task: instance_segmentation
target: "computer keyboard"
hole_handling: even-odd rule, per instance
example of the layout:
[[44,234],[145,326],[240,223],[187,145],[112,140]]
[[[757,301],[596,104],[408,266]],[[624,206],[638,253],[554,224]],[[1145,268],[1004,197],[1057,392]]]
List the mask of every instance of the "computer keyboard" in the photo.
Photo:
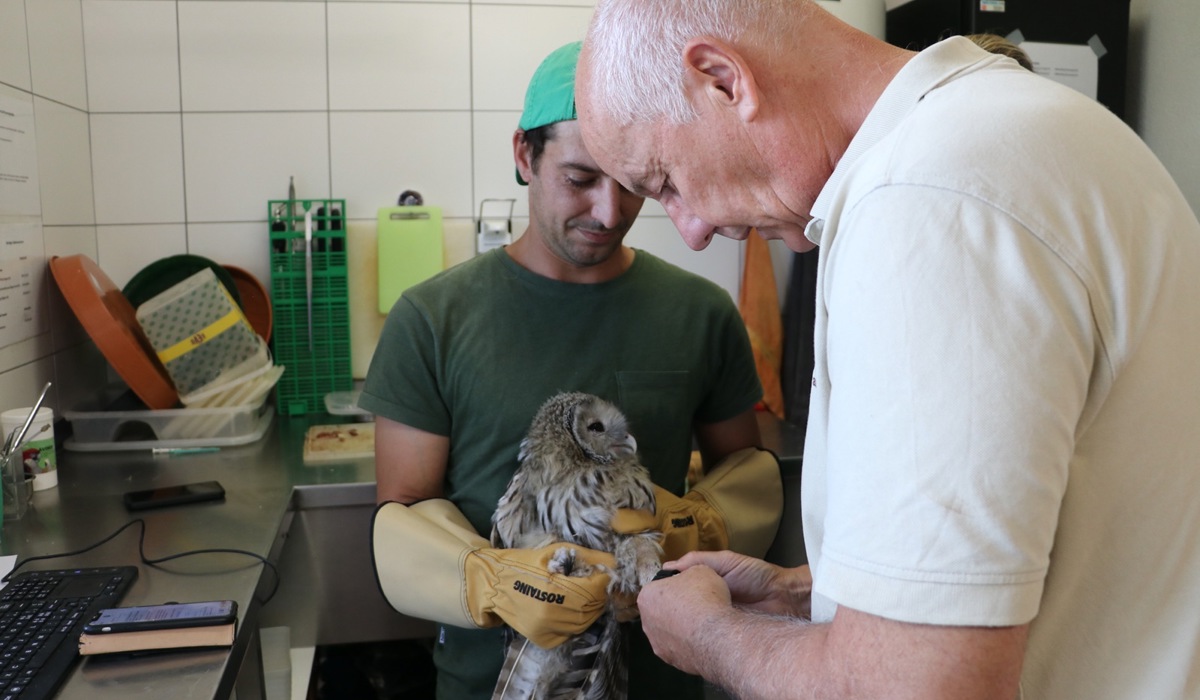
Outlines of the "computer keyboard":
[[82,626],[100,609],[117,605],[137,576],[136,566],[18,572],[0,592],[0,700],[39,700],[52,697],[71,671],[78,654],[78,641]]

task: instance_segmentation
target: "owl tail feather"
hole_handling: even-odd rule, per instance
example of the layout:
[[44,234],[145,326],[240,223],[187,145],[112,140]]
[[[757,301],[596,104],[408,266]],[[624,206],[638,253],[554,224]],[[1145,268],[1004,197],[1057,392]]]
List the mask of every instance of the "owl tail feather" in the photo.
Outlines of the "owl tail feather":
[[620,628],[607,614],[581,634],[552,649],[541,649],[520,635],[514,635],[508,646],[505,660],[491,700],[625,700],[627,684],[627,674]]
[[492,700],[526,700],[534,697],[534,688],[533,684],[536,680],[536,676],[529,673],[532,664],[521,664],[527,650],[536,648],[527,638],[513,634],[514,638],[509,643],[508,648],[498,681],[493,693]]

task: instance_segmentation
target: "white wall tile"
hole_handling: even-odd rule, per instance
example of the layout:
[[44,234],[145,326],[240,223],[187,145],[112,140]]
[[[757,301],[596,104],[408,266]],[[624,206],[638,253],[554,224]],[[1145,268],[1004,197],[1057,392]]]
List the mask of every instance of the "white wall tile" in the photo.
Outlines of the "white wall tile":
[[94,217],[88,119],[86,113],[35,96],[34,110],[38,152],[38,164],[43,224],[50,225],[94,224]]
[[395,205],[399,194],[408,188],[420,192],[426,205],[442,207],[444,217],[471,216],[471,138],[470,115],[465,112],[335,112],[330,115],[333,162],[333,189],[336,196],[347,200],[347,217],[357,219],[374,218],[379,208]]
[[648,251],[654,255],[711,280],[727,290],[736,302],[738,295],[741,261],[740,242],[717,236],[704,251],[694,251],[688,248],[661,206],[653,200],[647,200],[641,214],[624,241],[632,247]]
[[[524,217],[528,215],[527,188],[516,182],[512,142],[512,137],[520,118],[520,112],[475,112],[473,123],[474,142],[473,147],[474,197],[473,212],[478,213],[482,199],[516,199],[513,211],[514,217]],[[498,204],[489,204],[487,214]]]
[[286,198],[289,176],[294,176],[297,197],[329,197],[329,130],[327,113],[240,113],[236,114],[184,114],[185,190],[189,223],[201,222],[266,221],[268,200]]
[[[0,373],[0,412],[21,407],[31,407],[39,396],[47,381],[53,381],[53,360],[47,356],[36,361],[29,361],[11,370]],[[52,386],[43,405],[47,407],[57,409],[58,402],[56,388]],[[14,351],[11,347],[0,349],[0,366],[11,366],[5,359],[4,355]]]
[[186,241],[186,227],[182,224],[150,224],[146,225],[97,226],[98,255],[96,262],[119,288],[123,288],[139,271],[159,259],[188,252]]
[[[50,358],[53,352],[52,336],[48,330],[37,335],[0,347],[0,367],[11,368],[33,365],[39,367],[30,377],[40,377],[40,381],[35,379],[36,389],[5,393],[0,382],[0,411],[20,406],[31,406],[46,381],[54,381],[50,372]],[[21,396],[14,404],[12,397]]]
[[327,106],[325,4],[316,2],[200,2],[183,0],[178,4],[182,103],[184,111],[307,110],[324,110]]
[[0,0],[0,81],[27,91],[31,89],[28,36],[26,30],[26,20],[24,0]]
[[[446,268],[465,261],[475,256],[475,218],[445,218],[443,222],[444,236],[443,241],[444,261]],[[521,229],[516,229],[518,223],[514,222],[514,231],[523,230],[524,223]]]
[[470,109],[470,72],[469,9],[467,5],[430,5],[406,3],[376,4],[334,4],[329,5],[329,93],[331,109]]
[[92,112],[135,111],[179,111],[180,105],[178,51],[178,32],[175,2],[146,2],[142,0],[93,0],[83,3],[89,105]]
[[97,251],[95,226],[43,226],[43,240],[46,257],[83,254],[95,260]]
[[[595,2],[592,0],[520,0],[520,5],[544,5],[561,6],[566,5],[574,7],[595,7]],[[474,5],[513,5],[516,3],[511,0],[472,0]]]
[[77,0],[38,0],[25,3],[33,93],[84,110],[88,109],[86,87],[81,2]]
[[535,69],[550,52],[569,42],[582,40],[592,13],[590,7],[531,7],[512,5],[495,6],[475,5],[472,9],[473,108],[477,110],[522,110],[527,85]]
[[512,5],[517,4],[535,6],[569,6],[594,8],[594,0],[519,0],[519,3],[515,3],[514,0],[472,0],[473,5]]
[[93,174],[96,205],[96,220],[98,224],[160,223],[184,222],[183,173],[181,118],[179,114],[94,114],[90,118],[91,130]]
[[[269,242],[269,232],[267,222],[207,224],[190,224],[187,228],[187,245],[189,253],[209,258],[223,265],[232,265],[243,269],[256,277],[266,288],[270,289]],[[285,198],[280,195],[272,199]]]
[[455,4],[466,5],[470,4],[472,0],[329,0],[331,5],[341,4],[366,2],[371,3],[396,3],[401,4],[410,3],[433,4]]

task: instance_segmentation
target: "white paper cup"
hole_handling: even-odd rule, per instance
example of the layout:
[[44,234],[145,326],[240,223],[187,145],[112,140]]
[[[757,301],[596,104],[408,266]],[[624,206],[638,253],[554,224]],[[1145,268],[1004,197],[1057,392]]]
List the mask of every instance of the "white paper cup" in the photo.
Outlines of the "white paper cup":
[[[19,453],[26,474],[34,477],[33,487],[35,491],[51,488],[57,485],[57,464],[53,425],[54,417],[53,410],[47,407],[40,407],[31,423],[20,445],[14,447],[13,452]],[[0,424],[5,438],[14,431],[19,431],[30,414],[32,407],[13,408],[0,414]],[[17,458],[15,453],[13,459]]]

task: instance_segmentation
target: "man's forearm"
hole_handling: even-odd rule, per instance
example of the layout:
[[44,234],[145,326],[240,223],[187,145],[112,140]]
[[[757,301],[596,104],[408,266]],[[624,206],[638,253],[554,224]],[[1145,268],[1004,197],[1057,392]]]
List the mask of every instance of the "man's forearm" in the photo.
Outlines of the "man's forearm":
[[811,623],[799,618],[734,609],[715,622],[712,630],[703,632],[703,641],[697,648],[702,658],[698,660],[708,680],[728,690],[740,700],[770,700],[832,697],[827,693],[819,692],[819,684],[828,676],[816,665],[827,656],[821,652],[828,625]]
[[900,623],[843,608],[833,623],[814,624],[791,618],[734,609],[710,620],[692,656],[705,677],[744,700],[794,700],[887,699],[956,700],[960,698],[1011,700],[1018,696],[1022,657],[1028,626],[998,628],[954,627]]

